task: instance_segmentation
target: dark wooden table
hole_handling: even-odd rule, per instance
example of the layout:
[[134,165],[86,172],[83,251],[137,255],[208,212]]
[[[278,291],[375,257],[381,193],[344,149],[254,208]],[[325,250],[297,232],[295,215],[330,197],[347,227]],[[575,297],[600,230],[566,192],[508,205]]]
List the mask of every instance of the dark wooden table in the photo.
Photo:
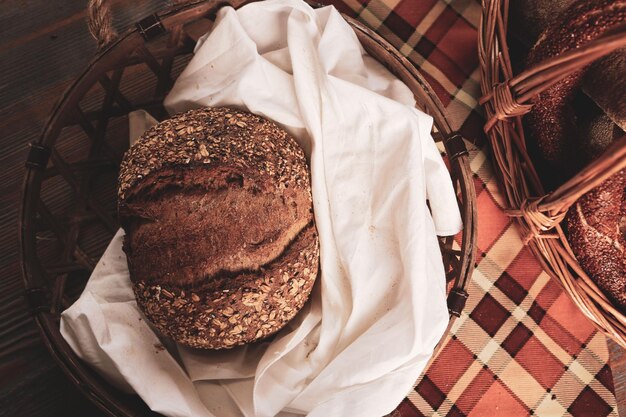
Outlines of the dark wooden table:
[[[97,416],[102,414],[83,397],[57,367],[40,340],[38,331],[29,313],[22,295],[22,284],[17,243],[17,216],[28,143],[36,140],[54,103],[75,76],[84,68],[95,52],[95,44],[88,32],[85,20],[86,0],[4,0],[0,5],[0,125],[0,164],[2,175],[0,194],[0,281],[0,416]],[[138,0],[130,1],[112,0],[117,27],[123,28],[168,4],[165,0]],[[611,342],[611,358],[620,409],[626,406],[626,353]]]

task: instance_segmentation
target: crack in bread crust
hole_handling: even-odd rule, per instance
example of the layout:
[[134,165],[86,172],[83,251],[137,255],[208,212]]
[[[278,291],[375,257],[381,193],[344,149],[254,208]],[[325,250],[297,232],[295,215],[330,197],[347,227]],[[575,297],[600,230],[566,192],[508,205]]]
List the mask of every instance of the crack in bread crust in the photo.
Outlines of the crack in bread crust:
[[249,113],[225,107],[197,109],[182,113],[161,122],[147,131],[127,152],[120,167],[118,198],[121,204],[133,195],[133,191],[139,182],[152,173],[168,167],[209,166],[217,166],[221,164],[232,164],[242,168],[262,171],[274,179],[272,183],[277,190],[292,186],[299,186],[309,189],[309,180],[304,153],[293,138],[271,121]]
[[211,289],[152,284],[140,281],[132,285],[138,304],[148,319],[160,332],[189,347],[212,349],[230,348],[255,341],[274,334],[296,315],[308,299],[318,274],[318,262],[319,252],[317,235],[314,225],[310,223],[286,250],[285,254],[256,273],[243,273],[233,279],[246,284],[232,288],[220,289],[220,285],[214,285]]
[[[123,216],[125,228],[128,232],[125,248],[130,256],[130,265],[132,276],[163,283],[176,284],[190,283],[201,277],[224,271],[234,272],[249,269],[254,270],[278,257],[295,237],[312,219],[309,196],[306,192],[295,192],[289,195],[263,192],[252,193],[243,187],[233,186],[221,186],[216,190],[211,191],[190,187],[203,181],[197,181],[182,189],[163,189],[152,198],[127,204]],[[187,225],[183,231],[179,225]],[[247,183],[248,177],[242,176]]]

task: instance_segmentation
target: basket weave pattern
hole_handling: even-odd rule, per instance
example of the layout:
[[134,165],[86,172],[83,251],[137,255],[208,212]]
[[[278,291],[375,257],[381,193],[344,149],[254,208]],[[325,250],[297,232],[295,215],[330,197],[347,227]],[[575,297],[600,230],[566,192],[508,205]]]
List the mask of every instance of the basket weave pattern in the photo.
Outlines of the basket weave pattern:
[[[111,18],[106,0],[92,0],[90,4],[90,28],[101,48],[97,56],[62,96],[50,116],[39,141],[32,145],[27,164],[20,215],[20,241],[23,275],[27,294],[45,343],[64,371],[88,397],[110,415],[153,415],[137,397],[125,395],[110,386],[80,361],[61,336],[59,330],[59,314],[77,299],[97,262],[119,226],[116,211],[117,174],[122,156],[128,146],[128,127],[127,114],[136,109],[145,109],[161,121],[168,116],[161,102],[191,57],[196,39],[211,27],[216,11],[226,3],[218,0],[198,1],[186,6],[179,5],[138,22],[137,27],[119,36],[110,26]],[[473,271],[476,230],[476,201],[468,158],[461,137],[453,132],[437,97],[415,68],[380,36],[356,21],[345,17],[368,53],[384,64],[413,91],[419,108],[434,117],[434,137],[443,142],[450,164],[450,170],[457,193],[464,225],[464,232],[458,238],[449,237],[440,239],[444,263],[451,288],[448,303],[452,318],[459,315],[467,295],[465,289]],[[229,4],[238,8],[247,1],[233,0]]]
[[495,168],[500,179],[509,209],[508,214],[514,218],[524,241],[531,249],[546,271],[557,280],[580,310],[604,333],[626,348],[626,318],[607,298],[579,265],[566,239],[561,223],[569,208],[583,195],[626,166],[626,136],[615,142],[597,159],[571,179],[551,193],[546,193],[528,154],[521,119],[532,107],[532,100],[540,93],[574,72],[617,49],[626,46],[626,28],[601,36],[578,48],[549,59],[517,75],[513,74],[507,43],[509,0],[483,0],[483,12],[479,33],[479,58],[482,78],[481,85],[483,96],[480,101],[486,113],[485,131],[491,145]]

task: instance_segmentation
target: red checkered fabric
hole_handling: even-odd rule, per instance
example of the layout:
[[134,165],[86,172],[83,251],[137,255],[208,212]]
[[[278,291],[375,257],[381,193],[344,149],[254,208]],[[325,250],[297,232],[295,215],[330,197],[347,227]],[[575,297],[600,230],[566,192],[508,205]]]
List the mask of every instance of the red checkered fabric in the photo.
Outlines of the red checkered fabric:
[[486,153],[475,148],[471,152],[472,168],[475,173],[479,219],[477,246],[478,264],[468,289],[470,296],[464,312],[455,324],[444,347],[408,397],[396,411],[396,416],[522,416],[526,415],[590,417],[616,415],[611,370],[607,364],[608,354],[606,340],[577,309],[555,281],[551,280],[521,241],[515,228],[502,209],[502,201]]
[[362,21],[391,43],[417,67],[430,84],[446,108],[452,122],[452,128],[469,137],[480,140],[483,122],[478,106],[477,99],[480,94],[480,78],[477,49],[477,28],[481,11],[480,4],[473,0],[442,1],[438,0],[340,0],[332,2],[339,10]]
[[[468,289],[469,297],[465,310],[455,324],[443,348],[409,395],[392,415],[396,417],[431,416],[522,416],[526,415],[587,417],[616,416],[615,399],[606,341],[582,315],[554,281],[550,279],[521,241],[510,219],[504,214],[503,204],[485,147],[481,150],[474,147],[470,153],[477,194],[479,224],[477,266]],[[481,10],[480,4],[474,0],[344,0],[335,4],[340,10],[356,17],[374,29],[410,59],[428,80],[446,107],[454,128],[481,145],[483,121],[477,102],[480,93],[477,51],[477,31]]]

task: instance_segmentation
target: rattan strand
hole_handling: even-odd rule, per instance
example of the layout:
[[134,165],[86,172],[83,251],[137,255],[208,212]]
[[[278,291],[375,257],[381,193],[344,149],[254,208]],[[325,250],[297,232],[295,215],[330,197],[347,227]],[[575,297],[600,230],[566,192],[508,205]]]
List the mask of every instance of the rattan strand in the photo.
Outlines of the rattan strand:
[[509,215],[514,217],[523,240],[531,249],[547,272],[561,285],[572,300],[589,319],[604,333],[626,348],[626,318],[608,299],[582,269],[576,260],[560,225],[568,209],[584,194],[618,171],[626,167],[626,138],[619,139],[597,159],[577,175],[550,194],[546,194],[526,149],[525,138],[521,118],[531,108],[533,98],[573,72],[581,69],[598,58],[626,45],[626,28],[622,27],[608,35],[604,35],[578,48],[547,60],[516,75],[512,73],[506,37],[507,32],[508,0],[483,0],[483,11],[479,32],[479,59],[482,78],[481,85],[483,97],[479,100],[485,109],[487,120],[485,131],[491,145],[495,168],[502,182]]
[[[78,359],[59,333],[59,312],[72,303],[81,292],[90,273],[118,226],[114,209],[115,193],[106,193],[116,188],[114,175],[103,185],[99,181],[103,175],[116,171],[123,151],[129,145],[118,140],[128,134],[114,130],[115,123],[127,126],[126,114],[140,107],[161,119],[168,116],[162,106],[163,98],[193,51],[197,36],[208,29],[218,9],[226,3],[220,0],[207,0],[164,10],[156,15],[164,32],[147,42],[137,29],[131,29],[118,36],[111,25],[111,16],[106,0],[90,2],[92,20],[89,28],[99,40],[100,52],[63,95],[51,113],[36,147],[50,150],[52,155],[47,165],[32,162],[26,172],[20,211],[20,253],[26,293],[44,342],[62,369],[81,391],[110,416],[154,415],[138,397],[124,394],[112,387]],[[444,263],[453,293],[464,295],[473,271],[476,233],[476,198],[467,154],[450,159],[450,170],[457,191],[464,227],[461,237],[440,239]],[[369,54],[383,63],[411,89],[421,109],[433,116],[437,137],[441,139],[449,155],[451,150],[447,141],[454,136],[442,104],[418,71],[388,43],[374,32],[351,18],[345,17]],[[230,4],[237,9],[248,0],[230,0]],[[59,212],[59,204],[69,207],[67,212]],[[461,305],[450,297],[449,303],[457,308]],[[460,309],[452,314],[450,327],[456,314],[465,314]],[[444,343],[443,337],[436,349],[441,349]],[[72,159],[65,154],[72,148]]]

